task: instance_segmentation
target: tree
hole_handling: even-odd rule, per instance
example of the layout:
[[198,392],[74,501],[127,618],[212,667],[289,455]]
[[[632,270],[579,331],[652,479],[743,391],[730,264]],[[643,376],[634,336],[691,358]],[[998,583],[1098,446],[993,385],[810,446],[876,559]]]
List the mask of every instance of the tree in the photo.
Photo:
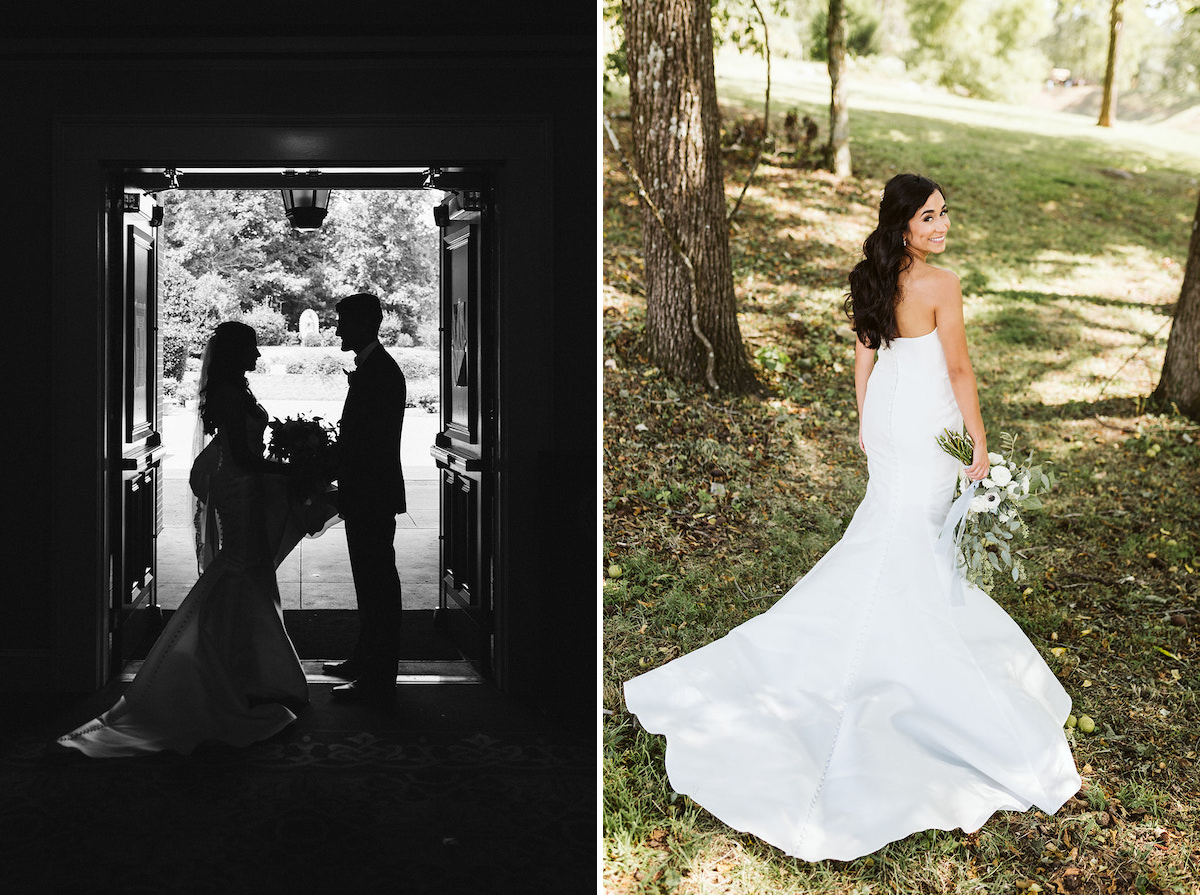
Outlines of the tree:
[[[890,54],[898,38],[907,37],[907,22],[901,13],[892,28],[883,28],[882,15],[889,12],[886,1],[880,4],[875,0],[842,0],[845,17],[845,46],[848,54],[855,57],[861,57],[880,54],[886,46]],[[827,0],[820,0],[820,8],[811,11],[811,16],[808,21],[808,57],[815,61],[828,61],[829,7]],[[902,28],[905,34],[899,35],[893,32]]]
[[1123,0],[1111,0],[1108,50],[1101,107],[1097,126],[1111,127],[1115,111],[1117,87],[1116,82],[1116,72],[1120,39],[1123,24],[1122,17],[1122,8]]
[[1021,101],[1044,79],[1048,66],[1037,45],[1050,30],[1050,12],[1044,0],[932,0],[909,5],[909,24],[915,45],[905,59],[911,67],[936,77],[943,86],[964,90],[971,95],[985,98]]
[[435,191],[403,190],[334,190],[327,218],[318,232],[300,235],[286,222],[278,190],[181,190],[164,193],[165,221],[161,233],[163,268],[161,295],[165,345],[170,348],[168,370],[180,369],[187,352],[196,352],[215,322],[266,307],[282,314],[293,332],[304,309],[315,309],[327,327],[335,322],[334,306],[340,297],[359,291],[373,291],[416,343],[435,337],[438,302],[437,236],[431,207],[441,198]]
[[1193,222],[1184,279],[1168,341],[1161,378],[1150,399],[1150,405],[1165,409],[1173,403],[1183,414],[1200,421],[1200,200],[1196,212]]
[[[1117,94],[1138,85],[1152,89],[1187,90],[1185,72],[1171,68],[1170,58],[1183,34],[1184,16],[1171,16],[1169,8],[1176,0],[1166,0],[1154,4],[1157,10],[1155,19],[1146,14],[1150,3],[1122,4],[1119,55],[1113,78]],[[1050,28],[1038,45],[1053,67],[1069,70],[1073,83],[1103,86],[1110,42],[1112,0],[1057,0]],[[1195,58],[1194,54],[1188,58],[1188,64]]]
[[831,85],[829,158],[830,169],[836,176],[849,177],[852,172],[849,138],[849,118],[843,74],[846,52],[846,13],[844,0],[829,0],[827,41],[828,69]]
[[1167,89],[1184,94],[1192,92],[1200,91],[1200,65],[1195,64],[1200,57],[1200,4],[1187,8],[1181,2],[1179,18],[1175,24],[1174,38],[1171,43],[1164,62],[1164,85]]
[[358,291],[369,291],[379,296],[385,310],[399,315],[401,330],[418,341],[421,322],[435,319],[438,307],[438,239],[432,209],[442,197],[435,191],[382,191],[342,190],[335,193],[325,225],[331,241],[331,253],[322,268],[321,280],[330,297],[323,314],[326,322],[332,324],[335,316],[332,306],[338,298]]
[[629,76],[633,159],[648,196],[641,209],[647,297],[646,338],[650,360],[670,376],[711,384],[733,393],[753,390],[757,384],[739,331],[733,283],[720,148],[720,125],[713,56],[710,0],[621,0]]

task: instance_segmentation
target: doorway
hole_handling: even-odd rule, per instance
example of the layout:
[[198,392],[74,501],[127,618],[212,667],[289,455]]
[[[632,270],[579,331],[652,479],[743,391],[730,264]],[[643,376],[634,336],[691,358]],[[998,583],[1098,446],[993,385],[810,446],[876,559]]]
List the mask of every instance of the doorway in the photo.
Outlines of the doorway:
[[[479,293],[489,328],[478,336],[487,458],[488,501],[480,515],[491,529],[491,557],[473,571],[480,581],[471,598],[489,600],[491,673],[500,689],[551,712],[574,705],[566,682],[592,675],[593,601],[563,598],[563,587],[591,528],[583,497],[592,489],[563,490],[569,473],[587,466],[586,448],[571,451],[573,429],[561,427],[563,389],[575,390],[578,340],[569,332],[556,339],[556,327],[579,327],[580,309],[591,306],[589,275],[579,282],[578,294],[557,284],[572,282],[563,262],[575,249],[559,184],[565,174],[554,162],[556,119],[550,114],[489,117],[455,113],[443,117],[351,114],[253,116],[152,113],[61,116],[55,119],[53,139],[50,313],[55,323],[51,363],[98,372],[93,384],[55,380],[50,399],[57,410],[48,451],[55,473],[50,482],[50,539],[78,546],[48,569],[52,611],[47,613],[47,646],[24,661],[47,689],[76,692],[98,688],[111,676],[113,595],[111,475],[124,461],[110,434],[118,423],[110,416],[108,313],[114,285],[103,276],[112,249],[107,221],[116,202],[107,177],[114,165],[153,176],[158,187],[165,167],[213,166],[229,172],[244,166],[284,165],[296,169],[338,164],[362,171],[407,164],[408,184],[360,179],[340,185],[327,168],[331,187],[419,187],[430,164],[440,165],[448,188],[472,188],[449,179],[467,170],[487,173],[488,218],[476,224],[478,240],[492,260],[479,273]],[[449,436],[450,463],[473,464],[461,441]],[[574,669],[547,681],[547,664]]]
[[[300,238],[284,223],[279,188],[317,179],[352,209],[341,216],[342,228],[364,249],[363,211],[391,200],[425,212],[424,227],[410,222],[396,239],[423,243],[407,260],[408,283],[367,284],[386,305],[380,343],[395,356],[410,383],[401,448],[410,508],[398,521],[395,547],[405,596],[401,664],[461,658],[481,676],[492,676],[490,591],[480,571],[491,568],[490,453],[494,441],[486,421],[495,418],[487,345],[489,253],[484,242],[487,199],[485,172],[436,169],[307,170],[301,177],[283,168],[124,169],[111,174],[122,212],[110,216],[109,402],[124,417],[146,420],[140,428],[123,427],[122,457],[140,456],[142,482],[131,490],[127,470],[113,487],[110,548],[116,580],[136,579],[113,589],[110,660],[113,673],[124,673],[197,579],[187,473],[193,452],[197,355],[210,328],[221,319],[239,317],[260,331],[260,365],[247,379],[271,417],[317,416],[336,422],[346,393],[344,369],[353,363],[334,339],[336,297],[363,288],[366,268],[385,282],[387,258],[404,265],[400,245],[366,246],[352,284],[329,283],[343,258],[321,260],[313,245],[302,251],[304,276],[246,247]],[[281,565],[278,574],[285,622],[308,669],[349,653],[357,626],[344,530],[337,524],[318,538],[304,540]],[[221,265],[195,256],[196,248],[171,228],[177,213],[194,242],[197,233],[216,233]],[[180,350],[178,330],[189,319],[194,339]],[[251,212],[264,203],[278,205],[276,221]],[[416,255],[428,262],[423,282]],[[462,680],[462,676],[442,673],[436,679]]]

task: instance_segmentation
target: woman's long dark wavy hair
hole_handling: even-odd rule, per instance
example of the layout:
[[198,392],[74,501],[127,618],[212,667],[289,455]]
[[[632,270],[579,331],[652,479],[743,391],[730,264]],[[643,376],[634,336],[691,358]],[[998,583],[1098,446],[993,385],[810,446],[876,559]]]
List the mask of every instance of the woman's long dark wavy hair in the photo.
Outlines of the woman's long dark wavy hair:
[[201,377],[202,381],[199,393],[199,411],[205,434],[215,434],[218,419],[227,413],[228,407],[222,405],[235,401],[248,406],[254,402],[242,363],[244,359],[243,351],[249,346],[256,344],[257,338],[254,328],[239,321],[226,321],[219,324],[210,339],[205,351],[205,358]]
[[857,264],[849,275],[850,290],[844,304],[844,309],[859,339],[870,349],[876,349],[898,337],[895,308],[900,297],[898,281],[901,274],[911,266],[912,258],[905,249],[903,234],[908,223],[935,191],[946,193],[937,183],[922,175],[907,173],[894,176],[885,186],[880,204],[878,225],[863,243],[864,259]]

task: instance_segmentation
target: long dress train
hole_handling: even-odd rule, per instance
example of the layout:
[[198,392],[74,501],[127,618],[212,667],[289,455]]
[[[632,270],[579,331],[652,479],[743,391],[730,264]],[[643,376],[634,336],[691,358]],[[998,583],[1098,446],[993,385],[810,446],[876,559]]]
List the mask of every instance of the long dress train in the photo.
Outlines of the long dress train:
[[285,630],[275,568],[306,533],[284,476],[272,474],[246,475],[233,464],[222,439],[216,439],[217,467],[209,482],[209,496],[219,522],[221,547],[159,636],[135,678],[115,705],[97,718],[58,739],[58,743],[94,757],[120,757],[169,750],[189,755],[200,743],[212,740],[240,747],[271,737],[297,719],[287,705],[299,706],[308,703],[307,682],[296,652]]
[[667,736],[666,767],[671,784],[733,828],[752,833],[798,858],[852,860],[918,830],[977,829],[997,810],[1026,810],[1033,804],[1052,814],[1080,788],[1080,779],[1062,729],[1071,700],[1024,633],[985,592],[966,584],[964,606],[951,605],[935,566],[934,545],[948,510],[959,465],[935,444],[935,435],[962,425],[936,330],[922,337],[897,339],[879,352],[863,404],[863,434],[870,474],[866,493],[841,540],[774,606],[716,641],[625,683],[626,704],[646,730]]

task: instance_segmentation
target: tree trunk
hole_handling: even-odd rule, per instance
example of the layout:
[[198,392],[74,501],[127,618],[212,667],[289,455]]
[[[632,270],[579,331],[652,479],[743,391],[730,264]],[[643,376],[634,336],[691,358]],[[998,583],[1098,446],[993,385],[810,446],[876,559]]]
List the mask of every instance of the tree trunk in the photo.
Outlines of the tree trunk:
[[[667,227],[691,260],[695,270],[697,326],[712,346],[715,357],[714,378],[720,389],[737,394],[758,387],[738,326],[730,253],[720,143],[720,117],[717,103],[710,0],[622,0],[629,75],[633,158],[650,197],[662,213]],[[693,299],[691,275],[651,210],[643,205],[642,224],[647,296],[646,337],[650,360],[668,375],[695,382],[706,382],[707,349],[692,327]]]
[[827,33],[828,53],[828,69],[831,87],[829,162],[831,171],[837,176],[848,177],[852,172],[851,158],[849,144],[849,121],[845,85],[843,76],[846,50],[846,14],[843,0],[829,0]]
[[1151,396],[1150,405],[1166,410],[1173,403],[1181,412],[1193,419],[1200,420],[1200,200],[1195,213],[1184,280],[1169,336],[1160,382]]
[[1117,96],[1116,73],[1120,37],[1123,25],[1122,12],[1122,0],[1112,0],[1110,15],[1110,33],[1103,94],[1098,126],[1111,127],[1115,116],[1115,109]]

